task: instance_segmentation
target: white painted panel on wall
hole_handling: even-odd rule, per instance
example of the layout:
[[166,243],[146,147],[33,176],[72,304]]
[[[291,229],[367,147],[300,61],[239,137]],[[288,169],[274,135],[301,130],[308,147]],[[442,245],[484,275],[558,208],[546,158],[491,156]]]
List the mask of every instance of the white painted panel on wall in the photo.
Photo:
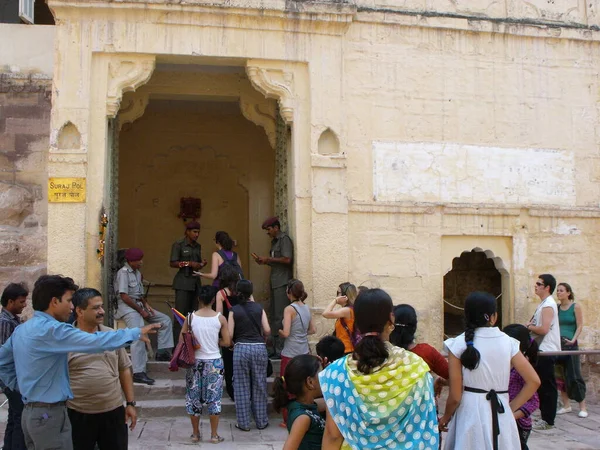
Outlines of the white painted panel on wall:
[[576,200],[574,158],[573,152],[547,149],[507,148],[441,143],[418,143],[373,141],[374,200],[387,202],[406,201],[454,203],[491,203],[525,205],[535,204],[573,206]]

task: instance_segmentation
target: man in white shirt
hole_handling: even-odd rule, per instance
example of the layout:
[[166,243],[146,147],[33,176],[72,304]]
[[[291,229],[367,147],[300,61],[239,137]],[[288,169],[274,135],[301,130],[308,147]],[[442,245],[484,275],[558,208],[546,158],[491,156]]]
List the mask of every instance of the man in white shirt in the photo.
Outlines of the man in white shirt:
[[543,422],[535,428],[541,430],[553,428],[556,412],[558,395],[555,377],[555,356],[544,356],[542,352],[553,352],[561,350],[560,333],[557,304],[552,295],[556,286],[556,280],[551,274],[541,274],[535,284],[535,294],[542,300],[530,322],[526,325],[532,336],[539,344],[540,354],[535,368],[541,381],[541,385],[538,389],[541,415]]

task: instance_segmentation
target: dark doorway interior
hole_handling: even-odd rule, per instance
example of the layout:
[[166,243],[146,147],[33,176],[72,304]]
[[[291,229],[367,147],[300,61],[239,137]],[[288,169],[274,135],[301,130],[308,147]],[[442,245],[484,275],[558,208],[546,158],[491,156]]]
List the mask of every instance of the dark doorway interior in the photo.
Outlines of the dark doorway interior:
[[463,318],[464,302],[468,294],[474,291],[480,291],[487,292],[497,297],[498,326],[502,328],[502,275],[496,267],[494,259],[490,258],[482,251],[473,250],[469,252],[464,252],[458,257],[453,259],[452,270],[444,276],[444,331],[445,337],[454,337],[464,332],[464,322]]

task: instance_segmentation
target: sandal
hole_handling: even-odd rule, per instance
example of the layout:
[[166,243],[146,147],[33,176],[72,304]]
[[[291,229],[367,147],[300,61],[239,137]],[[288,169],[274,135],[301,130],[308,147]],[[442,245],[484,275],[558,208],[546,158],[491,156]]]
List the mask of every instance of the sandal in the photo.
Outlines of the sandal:
[[[258,427],[257,425],[257,428],[258,430],[262,430],[266,429],[269,425],[268,421],[267,424],[262,427]],[[286,426],[287,428],[287,425]]]
[[250,428],[244,428],[240,426],[240,425],[236,423],[235,425],[235,429],[236,428],[240,430],[245,432],[249,432],[250,430]]
[[217,444],[224,441],[225,439],[222,437],[218,435],[214,435],[216,436],[211,436],[211,443],[216,444]]
[[201,441],[201,434],[191,434],[190,439],[192,443],[197,443]]

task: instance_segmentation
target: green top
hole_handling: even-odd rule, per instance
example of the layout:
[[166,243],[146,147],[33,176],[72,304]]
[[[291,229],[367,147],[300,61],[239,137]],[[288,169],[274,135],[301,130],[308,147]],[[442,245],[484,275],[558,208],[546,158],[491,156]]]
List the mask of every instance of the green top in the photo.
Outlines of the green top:
[[[201,246],[196,242],[188,243],[186,237],[175,242],[172,246],[170,260],[171,262],[178,261],[186,261],[201,262]],[[193,276],[193,268],[188,266],[180,268],[174,278],[172,287],[176,290],[194,291],[201,285],[200,277]]]
[[320,450],[322,443],[325,425],[325,421],[318,412],[316,402],[311,405],[301,403],[294,400],[287,405],[288,415],[287,424],[288,432],[290,432],[294,421],[301,415],[308,415],[311,421],[309,428],[301,442],[297,450]]
[[293,243],[288,235],[280,231],[276,238],[272,239],[271,246],[270,257],[280,258],[281,257],[287,257],[291,259],[291,264],[287,264],[273,263],[269,264],[271,267],[271,288],[275,289],[276,288],[287,285],[288,281],[293,278]]
[[575,303],[573,303],[568,310],[563,311],[559,304],[558,310],[558,314],[560,329],[560,335],[570,340],[574,337],[577,327],[575,312]]

